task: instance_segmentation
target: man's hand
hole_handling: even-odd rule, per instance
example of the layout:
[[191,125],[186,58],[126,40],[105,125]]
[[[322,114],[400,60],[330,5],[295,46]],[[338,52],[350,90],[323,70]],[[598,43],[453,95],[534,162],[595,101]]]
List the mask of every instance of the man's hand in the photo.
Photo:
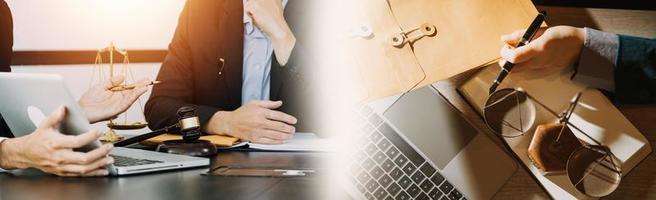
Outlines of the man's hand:
[[125,111],[144,93],[148,90],[148,84],[151,80],[144,79],[136,83],[136,87],[134,89],[121,91],[111,91],[110,88],[121,84],[124,80],[124,76],[114,76],[112,79],[100,84],[94,86],[84,93],[78,102],[84,112],[91,123],[93,123],[114,118],[121,113]]
[[215,113],[206,126],[205,131],[211,134],[227,134],[245,140],[257,143],[270,144],[279,144],[292,137],[295,129],[292,125],[297,123],[297,118],[285,113],[273,110],[282,106],[282,101],[252,101],[247,104],[232,112],[226,112],[222,111]]
[[296,40],[284,17],[284,12],[281,0],[250,0],[245,3],[244,8],[245,15],[249,15],[252,19],[255,25],[271,39],[275,55],[280,64],[285,65],[287,62],[294,47]]
[[65,117],[66,113],[65,108],[61,107],[56,112],[52,114],[31,134],[21,137],[9,139],[5,140],[0,146],[0,167],[6,169],[18,169],[35,168],[45,172],[62,176],[104,176],[109,173],[105,168],[106,165],[113,163],[113,159],[107,156],[113,147],[110,143],[86,153],[73,151],[74,148],[82,147],[97,140],[102,134],[96,131],[90,131],[81,135],[75,136],[64,135],[58,132],[56,128]]
[[530,69],[553,70],[558,70],[567,67],[572,67],[579,58],[585,38],[585,31],[580,28],[565,26],[555,26],[557,27],[544,28],[540,29],[535,35],[535,39],[524,46],[517,48],[512,48],[518,43],[525,31],[526,30],[519,30],[507,35],[502,36],[501,40],[507,44],[502,47],[501,52],[502,59],[498,62],[501,67],[507,60],[515,64],[512,72],[515,73]]

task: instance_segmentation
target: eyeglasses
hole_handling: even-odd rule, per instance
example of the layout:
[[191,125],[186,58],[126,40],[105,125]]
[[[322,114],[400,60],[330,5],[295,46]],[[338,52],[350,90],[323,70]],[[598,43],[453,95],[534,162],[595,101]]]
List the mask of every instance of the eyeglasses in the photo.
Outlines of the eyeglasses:
[[[591,137],[569,121],[581,97],[582,92],[578,93],[570,103],[568,108],[559,114],[535,99],[526,92],[511,88],[505,88],[490,94],[483,110],[485,123],[496,134],[505,138],[511,138],[522,137],[532,129],[536,121],[537,115],[536,104],[548,111],[552,115],[560,120],[551,124],[543,124],[536,127],[528,151],[529,157],[536,167],[542,170],[543,174],[547,175],[552,172],[565,171],[572,185],[583,194],[593,197],[601,197],[609,195],[618,187],[622,177],[621,170],[616,163],[617,158],[608,147]],[[577,138],[570,129],[575,129],[595,144],[589,144]]]

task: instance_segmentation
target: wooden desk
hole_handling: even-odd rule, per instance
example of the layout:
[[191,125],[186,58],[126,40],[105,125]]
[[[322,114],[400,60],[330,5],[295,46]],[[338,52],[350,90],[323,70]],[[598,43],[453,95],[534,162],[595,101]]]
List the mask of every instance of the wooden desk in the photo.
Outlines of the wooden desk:
[[[656,11],[643,11],[608,9],[568,8],[558,7],[538,7],[539,10],[546,10],[548,14],[547,23],[552,26],[557,25],[569,25],[581,27],[589,27],[610,32],[652,38],[656,38]],[[656,199],[656,153],[652,153],[628,174],[624,176],[620,187],[606,199]],[[524,168],[519,168],[515,174],[497,194],[494,199],[549,199],[548,195],[540,187]],[[620,110],[646,137],[651,145],[652,149],[656,149],[656,105],[617,105]],[[476,124],[480,130],[488,130],[482,120],[455,91],[455,87],[472,75],[476,71],[471,71],[448,80],[438,82],[435,84],[440,92],[461,111]],[[486,133],[499,143],[498,138]]]
[[[308,177],[283,178],[249,177],[216,177],[200,175],[208,170],[207,168],[197,168],[199,169],[184,170],[120,177],[69,178],[59,177],[33,172],[27,172],[27,174],[13,175],[6,173],[0,173],[0,199],[42,200],[40,199],[56,200],[93,199],[140,200],[155,199],[159,200],[200,199],[320,199],[329,195],[346,196],[342,189],[327,190],[320,175]],[[314,168],[319,168],[322,160],[326,160],[324,153],[256,152],[225,151],[212,158],[212,166],[228,165],[233,166],[260,166],[279,167],[283,169]]]

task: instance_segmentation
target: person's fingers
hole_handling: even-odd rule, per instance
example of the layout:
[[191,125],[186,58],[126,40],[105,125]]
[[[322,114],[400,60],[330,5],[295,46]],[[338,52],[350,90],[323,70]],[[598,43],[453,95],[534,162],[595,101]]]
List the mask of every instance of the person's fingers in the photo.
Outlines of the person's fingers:
[[59,148],[79,148],[91,143],[95,141],[103,135],[101,132],[95,130],[91,130],[83,134],[75,136],[65,135],[60,135],[62,136],[58,138],[57,137],[56,142]]
[[264,137],[256,137],[255,139],[251,140],[251,142],[261,144],[281,144],[285,142],[281,140],[276,140]]
[[58,176],[65,177],[80,177],[80,174],[65,172],[60,172],[54,171],[56,172],[50,172],[48,173],[54,174]]
[[60,106],[51,114],[43,121],[41,123],[39,127],[40,128],[54,128],[59,125],[66,115],[66,109],[64,106]]
[[500,68],[504,68],[503,67],[507,61],[502,58],[503,59],[499,59],[498,64]]
[[293,137],[292,136],[293,132],[283,132],[275,130],[267,129],[261,129],[260,131],[259,129],[260,134],[258,134],[262,137],[264,137],[277,140],[287,140]]
[[85,165],[106,157],[110,152],[113,148],[113,144],[106,144],[89,152],[85,153],[81,152],[69,151],[65,151],[61,153],[61,159],[63,159],[62,163],[67,164],[78,164]]
[[127,109],[147,91],[148,91],[148,87],[146,86],[139,86],[129,91],[131,92],[129,94],[129,95],[123,97],[123,101],[122,103],[124,108],[122,108],[121,112],[126,110]]
[[[535,68],[535,66],[532,66],[527,62],[523,63],[515,64],[513,69],[512,69],[511,73],[520,73],[524,72],[528,69],[534,70]],[[532,67],[529,67],[530,66]]]
[[82,175],[93,172],[99,169],[104,169],[105,166],[114,162],[113,158],[109,157],[105,157],[107,158],[100,159],[90,164],[86,165],[81,165],[69,164],[63,165],[59,167],[59,171],[63,172],[64,173],[70,173],[75,174]]
[[[531,66],[531,62],[530,61],[522,63],[514,64],[514,68],[513,66],[511,73],[520,73],[526,71],[529,67],[527,66]],[[505,59],[500,59],[498,62],[499,67],[502,68],[504,68],[503,67],[507,61],[503,60]]]
[[532,58],[538,54],[541,50],[540,45],[538,45],[538,41],[534,42],[532,42],[524,46],[518,48],[512,49],[508,47],[505,47],[501,49],[501,56],[503,59],[512,63],[521,63],[526,61]]
[[257,106],[269,109],[276,109],[282,106],[283,101],[251,101],[252,104]]
[[[134,89],[131,92],[131,96],[132,102],[133,102],[146,92],[150,89],[149,88],[147,84],[151,83],[149,82],[147,83],[143,84],[145,85],[138,86]],[[138,84],[142,84],[141,82]]]
[[283,122],[289,124],[296,124],[298,119],[288,114],[279,111],[271,110],[267,110],[265,114],[265,118],[268,119]]
[[282,122],[270,120],[266,120],[268,121],[265,121],[262,128],[269,129],[267,130],[272,130],[287,133],[293,133],[295,132],[295,128],[292,126],[288,124]]
[[254,1],[246,1],[246,3],[244,5],[244,14],[248,15],[254,22],[254,10],[256,5]]
[[102,176],[107,176],[109,173],[107,169],[103,168],[99,169],[97,169],[91,172],[84,174],[82,174],[83,177],[87,177]]
[[[501,37],[501,41],[507,44],[512,46],[516,46],[519,42],[526,31],[526,29],[519,29],[509,34],[503,35]],[[535,34],[533,37],[534,39],[538,38],[546,31],[548,27],[541,27]]]
[[123,98],[122,106],[120,112],[124,112],[126,110],[146,92],[148,91],[148,87],[139,87],[132,90],[131,90],[129,95],[124,97]]
[[518,30],[512,32],[512,33],[504,35],[501,36],[501,41],[507,44],[512,45],[517,44],[520,40],[522,36],[525,32],[527,30],[523,29]]

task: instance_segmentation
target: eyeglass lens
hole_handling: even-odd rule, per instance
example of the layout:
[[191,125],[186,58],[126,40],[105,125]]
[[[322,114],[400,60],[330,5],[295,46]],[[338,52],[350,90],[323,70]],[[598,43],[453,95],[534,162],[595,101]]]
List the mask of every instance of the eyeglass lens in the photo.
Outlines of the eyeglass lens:
[[535,120],[535,106],[525,93],[512,89],[503,89],[491,94],[486,103],[484,109],[484,115],[487,125],[497,134],[499,134],[505,137],[515,137],[520,136],[527,132],[532,127]]
[[592,197],[602,197],[611,193],[619,186],[621,178],[621,170],[617,166],[611,155],[606,147],[590,145],[582,147],[575,151],[569,158],[567,166],[567,174],[572,184],[581,192]]

